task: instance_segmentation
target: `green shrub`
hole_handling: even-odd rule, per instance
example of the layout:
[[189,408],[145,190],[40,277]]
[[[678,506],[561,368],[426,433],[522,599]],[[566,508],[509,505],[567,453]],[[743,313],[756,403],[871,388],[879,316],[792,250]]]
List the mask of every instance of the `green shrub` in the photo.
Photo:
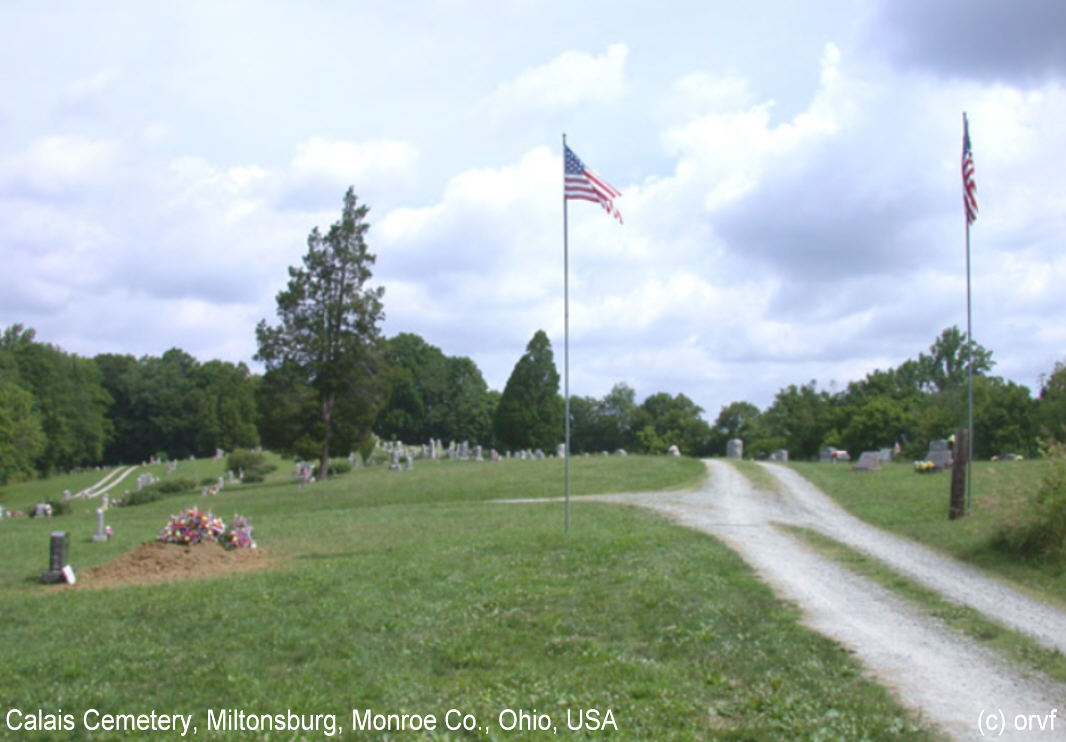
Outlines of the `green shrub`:
[[200,480],[199,486],[203,487],[207,486],[208,487],[213,485],[217,483],[218,479],[217,477],[205,477]]
[[53,517],[70,513],[70,504],[61,500],[49,500],[48,503],[52,508],[52,513]]
[[161,494],[172,494],[194,489],[198,486],[194,479],[182,477],[177,477],[172,479],[168,479],[156,485]]
[[1027,558],[1037,558],[1066,563],[1066,445],[1052,441],[1049,445],[1050,468],[1030,501],[1029,507],[1016,522],[1004,526],[996,536],[996,545],[1002,549]]
[[141,505],[156,501],[162,499],[165,495],[155,486],[146,487],[139,491],[129,492],[119,499],[114,501],[114,505],[123,507]]
[[377,439],[372,435],[366,435],[359,444],[358,451],[364,464],[364,465],[369,464],[377,446]]
[[332,476],[349,473],[352,468],[351,464],[345,459],[340,459],[338,460],[332,460],[328,469],[328,473]]
[[[119,506],[134,506],[157,501],[165,497],[194,489],[198,486],[194,480],[182,477],[167,480],[147,486],[138,491],[128,493],[113,503]],[[214,484],[216,479],[207,479],[205,483]]]
[[227,468],[235,473],[243,471],[245,482],[260,482],[268,474],[278,467],[274,464],[269,462],[264,453],[245,449],[237,449],[230,453],[227,460]]
[[243,468],[247,472],[261,467],[266,464],[266,458],[263,453],[244,449],[238,449],[231,452],[227,459],[227,468],[235,472]]

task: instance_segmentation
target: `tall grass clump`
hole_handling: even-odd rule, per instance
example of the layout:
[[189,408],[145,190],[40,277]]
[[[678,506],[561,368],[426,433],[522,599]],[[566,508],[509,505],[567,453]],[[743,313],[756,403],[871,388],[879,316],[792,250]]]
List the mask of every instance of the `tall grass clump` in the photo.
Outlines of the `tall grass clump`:
[[1028,507],[1016,519],[1002,527],[996,537],[996,545],[1002,550],[1017,554],[1027,559],[1042,560],[1066,568],[1066,445],[1053,441],[1048,444],[1048,454],[1050,465],[1038,488],[1029,499]]

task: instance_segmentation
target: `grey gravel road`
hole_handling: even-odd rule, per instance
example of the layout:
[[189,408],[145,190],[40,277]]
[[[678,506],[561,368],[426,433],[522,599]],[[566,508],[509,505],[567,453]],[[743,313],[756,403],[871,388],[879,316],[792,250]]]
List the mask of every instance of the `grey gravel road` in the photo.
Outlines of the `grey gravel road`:
[[1066,739],[1066,688],[1037,673],[1019,668],[933,618],[922,615],[888,591],[821,556],[773,524],[778,522],[809,527],[871,554],[958,602],[966,603],[1052,647],[1063,647],[1066,640],[1066,617],[1062,612],[1010,589],[964,565],[907,540],[885,533],[849,515],[818,489],[787,467],[766,466],[782,485],[780,493],[759,492],[728,462],[706,461],[710,475],[705,485],[696,491],[604,495],[584,498],[647,507],[687,526],[713,534],[735,549],[780,596],[799,605],[809,626],[851,648],[877,680],[893,690],[904,703],[960,741],[991,737],[1022,740]]

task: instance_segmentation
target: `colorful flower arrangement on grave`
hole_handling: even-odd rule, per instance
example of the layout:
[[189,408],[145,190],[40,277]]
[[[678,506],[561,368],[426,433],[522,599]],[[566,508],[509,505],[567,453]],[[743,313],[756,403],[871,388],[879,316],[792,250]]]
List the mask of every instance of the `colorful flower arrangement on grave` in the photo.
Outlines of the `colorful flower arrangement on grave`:
[[231,526],[224,535],[221,542],[224,548],[228,549],[245,548],[257,549],[257,544],[252,538],[252,532],[253,528],[246,517],[235,514]]
[[252,527],[246,517],[234,514],[231,528],[227,528],[222,519],[209,511],[204,512],[193,506],[176,515],[172,515],[169,522],[160,532],[158,536],[159,541],[184,545],[193,545],[217,540],[225,549],[246,548],[257,548],[257,544],[252,538]]
[[168,543],[192,545],[215,540],[226,531],[222,519],[209,512],[204,513],[194,506],[176,515],[172,515],[169,522],[159,533],[158,540]]
[[923,460],[923,461],[914,461],[914,471],[918,474],[936,472],[936,465],[933,461]]

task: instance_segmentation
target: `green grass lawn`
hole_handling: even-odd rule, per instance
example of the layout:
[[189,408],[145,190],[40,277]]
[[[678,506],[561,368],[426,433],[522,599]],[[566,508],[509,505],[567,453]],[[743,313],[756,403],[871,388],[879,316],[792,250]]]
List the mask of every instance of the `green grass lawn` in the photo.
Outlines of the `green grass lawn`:
[[850,512],[874,524],[924,543],[1010,580],[1042,597],[1066,606],[1066,570],[1063,565],[1040,560],[1027,560],[1006,553],[994,545],[995,534],[1005,525],[1017,521],[1049,467],[1049,462],[1041,460],[1003,462],[973,462],[972,514],[954,521],[949,520],[950,473],[916,474],[910,464],[898,463],[887,465],[877,472],[855,472],[842,465],[801,462],[788,464],[835,499]]
[[[47,561],[47,533],[61,526],[72,532],[72,562],[83,571],[150,539],[181,505],[206,503],[198,494],[108,512],[117,534],[109,543],[92,544],[89,506],[50,521],[25,519],[1,522],[0,602],[7,630],[0,646],[0,708],[73,715],[73,732],[3,732],[14,739],[177,739],[158,733],[87,733],[80,725],[87,708],[109,713],[191,714],[200,739],[326,739],[325,733],[210,732],[208,711],[237,708],[251,714],[333,714],[346,739],[599,739],[606,735],[625,740],[936,739],[883,690],[864,678],[859,664],[840,646],[798,625],[796,609],[779,601],[734,554],[714,539],[639,510],[595,503],[573,503],[571,536],[564,536],[560,503],[492,504],[485,499],[560,495],[562,462],[417,462],[413,473],[363,469],[298,491],[287,465],[261,485],[232,486],[208,503],[219,515],[248,514],[274,567],[260,572],[150,586],[48,591],[36,582]],[[575,459],[573,493],[691,486],[703,476],[703,464],[683,458]],[[436,715],[439,729],[431,733],[352,732],[352,709]],[[507,732],[507,709],[546,716],[557,732]],[[581,709],[598,709],[598,721],[614,721],[605,731],[569,731]],[[450,708],[476,719],[475,730],[443,729]]]
[[728,459],[728,463],[737,469],[751,484],[754,488],[768,492],[779,492],[779,486],[776,479],[764,468],[753,461],[740,459]]

